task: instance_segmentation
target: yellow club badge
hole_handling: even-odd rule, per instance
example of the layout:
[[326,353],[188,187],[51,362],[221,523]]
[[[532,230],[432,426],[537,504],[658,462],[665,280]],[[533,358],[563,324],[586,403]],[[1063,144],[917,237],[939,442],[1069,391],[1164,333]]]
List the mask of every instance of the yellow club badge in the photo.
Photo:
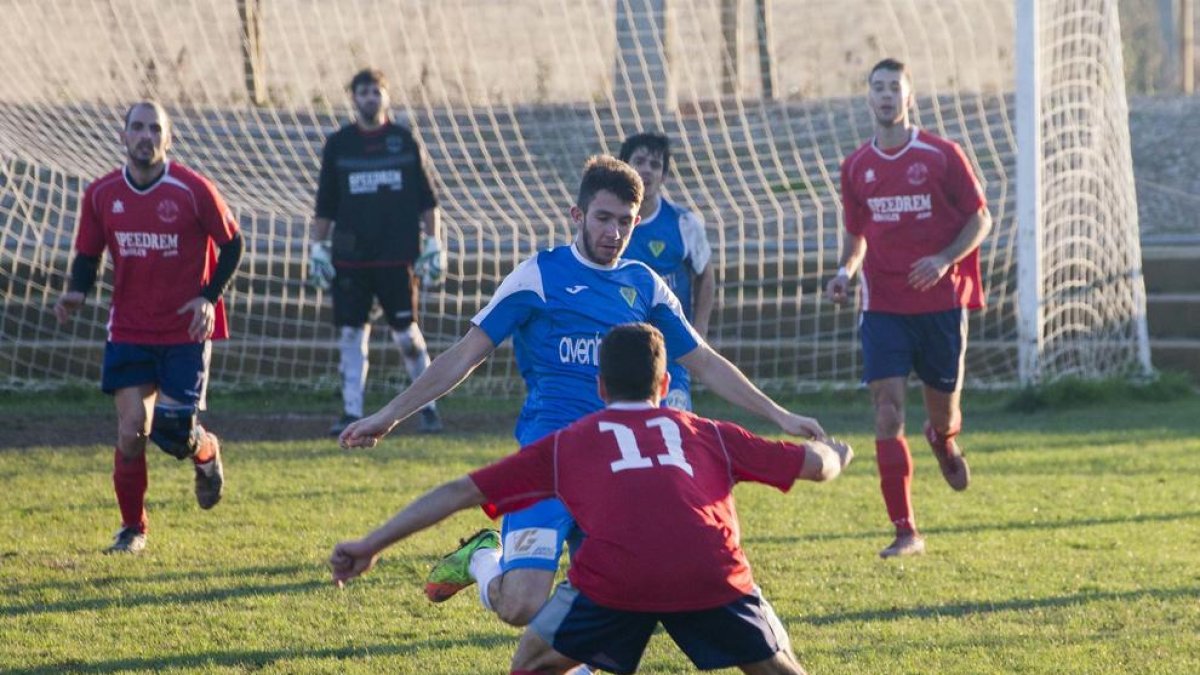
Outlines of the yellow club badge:
[[661,253],[665,250],[666,244],[664,241],[658,240],[653,240],[649,242],[649,248],[654,257],[659,257]]
[[630,307],[633,307],[637,297],[637,292],[635,288],[626,286],[620,289],[620,293]]

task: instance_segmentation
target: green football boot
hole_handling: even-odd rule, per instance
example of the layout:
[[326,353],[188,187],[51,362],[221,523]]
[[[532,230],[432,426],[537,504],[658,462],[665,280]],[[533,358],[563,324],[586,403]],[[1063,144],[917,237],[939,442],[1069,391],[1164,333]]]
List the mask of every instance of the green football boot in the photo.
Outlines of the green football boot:
[[444,602],[462,589],[476,583],[468,571],[472,555],[479,549],[497,549],[501,548],[500,533],[492,529],[483,529],[461,542],[459,548],[443,558],[433,566],[426,580],[425,593],[429,600],[436,603]]

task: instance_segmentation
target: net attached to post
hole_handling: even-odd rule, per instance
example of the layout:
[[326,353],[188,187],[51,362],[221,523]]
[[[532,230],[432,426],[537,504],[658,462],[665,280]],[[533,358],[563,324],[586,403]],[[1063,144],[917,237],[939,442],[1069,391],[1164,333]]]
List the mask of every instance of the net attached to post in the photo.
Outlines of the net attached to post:
[[[872,133],[863,77],[875,61],[891,55],[911,64],[920,125],[961,144],[982,178],[996,225],[982,252],[989,308],[972,316],[967,378],[975,384],[1004,385],[1016,380],[1013,81],[1013,7],[989,0],[874,0],[870,2],[669,0],[346,0],[318,3],[289,0],[199,0],[187,3],[13,0],[0,27],[0,59],[10,66],[0,84],[0,380],[10,386],[94,379],[105,334],[108,277],[71,327],[59,328],[50,309],[63,287],[80,195],[86,183],[121,163],[116,133],[128,103],[149,95],[164,102],[177,127],[174,156],[212,178],[226,196],[246,232],[248,256],[228,300],[234,338],[215,349],[213,373],[217,385],[334,382],[338,365],[328,297],[305,286],[308,228],[322,143],[328,133],[351,118],[344,84],[367,64],[387,72],[395,117],[414,128],[431,161],[447,230],[450,264],[445,287],[422,295],[423,330],[436,353],[462,334],[507,271],[537,250],[570,241],[569,206],[586,156],[616,151],[625,134],[660,129],[672,137],[675,151],[667,193],[705,219],[719,281],[711,342],[762,384],[787,389],[856,385],[860,369],[855,310],[834,308],[819,296],[840,255],[839,164]],[[1116,3],[1097,0],[1043,2],[1044,138],[1046,376],[1121,374],[1137,369],[1144,312]],[[475,391],[516,392],[522,387],[506,347],[468,381]],[[402,377],[400,358],[376,330],[372,372]]]

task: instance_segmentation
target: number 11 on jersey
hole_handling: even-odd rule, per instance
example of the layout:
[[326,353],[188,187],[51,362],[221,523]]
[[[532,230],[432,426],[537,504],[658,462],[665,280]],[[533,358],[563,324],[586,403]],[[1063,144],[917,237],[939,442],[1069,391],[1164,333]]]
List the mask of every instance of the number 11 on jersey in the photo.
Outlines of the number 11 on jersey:
[[694,471],[684,455],[680,430],[676,422],[667,417],[657,417],[646,421],[645,426],[649,428],[658,428],[667,449],[667,453],[658,455],[653,458],[644,456],[639,447],[633,429],[623,424],[608,422],[599,422],[599,431],[613,433],[622,457],[610,464],[613,473],[633,469],[653,468],[655,459],[660,466],[675,466],[694,477]]

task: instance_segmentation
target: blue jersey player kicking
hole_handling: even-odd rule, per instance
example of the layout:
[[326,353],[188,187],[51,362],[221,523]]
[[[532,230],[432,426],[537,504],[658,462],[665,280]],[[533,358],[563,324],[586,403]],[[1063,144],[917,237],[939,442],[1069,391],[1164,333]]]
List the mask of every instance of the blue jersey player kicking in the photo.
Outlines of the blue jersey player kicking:
[[[664,134],[648,132],[636,134],[625,139],[619,151],[619,158],[637,171],[644,184],[644,197],[639,210],[640,222],[633,230],[628,247],[622,257],[643,262],[661,276],[677,297],[688,320],[702,338],[706,338],[714,301],[715,276],[713,267],[710,263],[711,253],[703,222],[697,215],[662,195],[662,190],[670,167],[671,155],[669,138]],[[670,389],[664,400],[665,404],[676,409],[692,410],[689,372],[673,358],[668,364],[667,371],[670,376]]]
[[[604,407],[596,391],[598,345],[602,336],[616,324],[647,321],[663,333],[669,351],[710,389],[728,401],[777,424],[785,433],[807,437],[825,436],[817,420],[787,411],[759,390],[736,367],[709,347],[688,323],[680,305],[663,280],[643,263],[620,259],[636,223],[643,194],[642,180],[630,166],[610,156],[599,156],[588,160],[571,216],[578,233],[574,243],[538,253],[506,277],[487,306],[473,318],[471,330],[435,360],[413,384],[376,413],[348,426],[339,438],[343,448],[372,447],[400,422],[458,385],[508,337],[512,337],[516,359],[528,391],[514,434],[524,446]],[[580,537],[570,516],[559,500],[548,500],[507,516],[502,524],[503,548],[498,533],[489,529],[476,534],[432,569],[425,593],[437,603],[472,583],[479,582],[481,602],[505,621],[518,627],[529,623],[550,594],[564,541]]]

